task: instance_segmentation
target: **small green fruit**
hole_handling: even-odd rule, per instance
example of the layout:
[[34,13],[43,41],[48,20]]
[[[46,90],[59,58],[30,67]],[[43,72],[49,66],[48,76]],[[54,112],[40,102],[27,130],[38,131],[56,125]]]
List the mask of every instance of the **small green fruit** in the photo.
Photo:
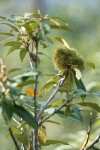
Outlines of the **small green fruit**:
[[53,61],[55,65],[55,68],[58,70],[62,70],[66,69],[64,70],[68,69],[68,67],[69,65],[77,67],[80,71],[83,71],[84,69],[84,62],[82,58],[77,52],[76,50],[72,49],[68,49],[67,47],[63,46],[59,48],[55,51],[55,52],[53,56]]

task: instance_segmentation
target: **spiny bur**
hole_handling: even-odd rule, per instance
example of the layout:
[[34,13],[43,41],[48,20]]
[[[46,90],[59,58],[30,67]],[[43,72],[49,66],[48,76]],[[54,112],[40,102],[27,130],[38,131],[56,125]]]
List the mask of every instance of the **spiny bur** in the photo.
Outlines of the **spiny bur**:
[[77,52],[76,50],[67,48],[68,47],[63,46],[59,48],[55,51],[55,52],[53,56],[53,61],[56,69],[60,71],[60,70],[64,70],[68,69],[68,67],[69,65],[77,67],[80,71],[83,71],[84,69],[84,62],[82,58]]

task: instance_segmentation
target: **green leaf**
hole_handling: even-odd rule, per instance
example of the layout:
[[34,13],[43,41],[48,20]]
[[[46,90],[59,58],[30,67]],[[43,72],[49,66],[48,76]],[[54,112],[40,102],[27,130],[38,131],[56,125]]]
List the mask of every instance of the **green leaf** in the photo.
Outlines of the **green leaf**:
[[62,21],[63,22],[67,24],[68,25],[66,21],[67,20],[65,20],[61,18],[56,16],[52,16],[51,18]]
[[55,121],[50,120],[46,120],[46,122],[53,123],[59,125],[60,125],[60,123]]
[[19,71],[22,69],[20,68],[16,68],[8,70],[8,74],[15,73],[13,72]]
[[86,62],[87,65],[93,69],[95,69],[95,64],[92,62]]
[[57,77],[54,77],[48,81],[47,80],[47,84],[46,82],[40,89],[40,92],[46,91],[53,87],[54,83],[55,85],[58,80]]
[[54,38],[55,39],[66,46],[66,47],[70,49],[69,45],[67,43],[63,38],[56,36],[52,38]]
[[91,149],[92,150],[100,150],[99,148],[93,146]]
[[41,144],[43,145],[41,146],[45,146],[55,144],[59,144],[70,145],[66,142],[61,141],[57,140],[46,140],[46,142]]
[[70,108],[71,107],[68,107],[66,108],[64,113],[65,117],[69,116],[72,112]]
[[13,115],[13,106],[11,101],[9,100],[3,100],[2,107],[3,105],[3,113],[7,120],[11,120],[11,119]]
[[35,119],[32,115],[31,113],[30,113],[24,108],[20,106],[14,105],[13,109],[14,113],[20,117],[30,125],[34,128],[37,128],[38,127],[37,123]]
[[[85,86],[80,78],[80,80],[79,80],[75,77],[77,76],[74,76],[75,82],[78,89],[81,89],[86,92],[86,90]],[[81,95],[82,101],[83,99],[83,102],[86,97],[86,95]]]
[[1,19],[6,20],[7,18],[3,16],[0,16]]
[[66,102],[64,101],[66,100],[60,100],[62,101],[58,101],[52,104],[52,107],[58,107]]
[[77,103],[78,105],[85,106],[89,107],[97,111],[98,112],[100,112],[100,106],[98,104],[90,102],[80,102],[82,103]]
[[39,141],[40,144],[43,143],[47,142],[46,141],[46,135],[42,130],[38,129],[38,133]]
[[14,36],[14,34],[5,32],[0,32],[0,34],[8,36]]
[[7,23],[0,23],[6,25],[12,28],[14,31],[19,32],[18,28],[15,26],[11,24]]
[[27,53],[26,49],[21,49],[20,54],[20,58],[22,63]]
[[7,56],[14,52],[16,50],[20,49],[19,46],[14,46],[10,48],[7,53]]
[[57,21],[51,18],[48,18],[48,22],[49,21],[55,25],[58,26],[60,26],[60,23]]
[[80,95],[80,96],[84,95],[88,95],[89,93],[84,91],[81,89],[77,89],[75,90],[74,91],[75,96],[76,95]]
[[17,140],[21,143],[22,143],[26,146],[28,146],[28,138],[26,134],[24,133],[20,134],[22,133],[17,134],[16,132],[14,135]]
[[29,81],[25,81],[23,82],[18,84],[19,89],[20,88],[24,88],[23,87],[31,84],[38,83],[34,80],[27,80]]
[[23,44],[21,42],[17,41],[10,41],[4,44],[6,45],[3,46],[14,46],[19,47]]
[[73,31],[71,29],[66,26],[60,25],[51,25],[49,26],[53,29],[60,29],[64,30]]

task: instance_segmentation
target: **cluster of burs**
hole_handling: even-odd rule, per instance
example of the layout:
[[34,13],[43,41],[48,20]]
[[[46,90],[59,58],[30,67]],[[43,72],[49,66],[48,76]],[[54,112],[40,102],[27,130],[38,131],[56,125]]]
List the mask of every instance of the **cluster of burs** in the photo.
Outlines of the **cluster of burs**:
[[67,48],[66,46],[62,46],[60,47],[54,52],[53,59],[54,64],[56,69],[60,71],[61,70],[67,69],[69,65],[72,66],[76,67],[81,71],[85,70],[84,69],[84,62],[83,58],[79,55],[77,51],[71,48]]

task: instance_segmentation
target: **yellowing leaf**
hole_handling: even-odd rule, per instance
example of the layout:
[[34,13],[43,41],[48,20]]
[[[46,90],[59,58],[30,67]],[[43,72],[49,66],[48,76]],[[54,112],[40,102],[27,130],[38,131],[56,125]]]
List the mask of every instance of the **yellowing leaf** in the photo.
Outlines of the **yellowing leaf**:
[[[28,89],[24,91],[28,94],[26,95],[34,96],[34,89]],[[42,95],[41,94],[37,92],[36,96],[39,97],[43,98],[42,97]]]
[[56,36],[53,38],[55,39],[61,43],[62,43],[69,49],[70,49],[69,45],[67,43],[63,38]]
[[38,135],[40,143],[42,142],[43,143],[47,142],[46,141],[46,136],[44,132],[39,129],[38,130]]
[[82,75],[79,69],[75,68],[74,69],[74,70],[76,74],[76,77],[79,81],[81,79]]

